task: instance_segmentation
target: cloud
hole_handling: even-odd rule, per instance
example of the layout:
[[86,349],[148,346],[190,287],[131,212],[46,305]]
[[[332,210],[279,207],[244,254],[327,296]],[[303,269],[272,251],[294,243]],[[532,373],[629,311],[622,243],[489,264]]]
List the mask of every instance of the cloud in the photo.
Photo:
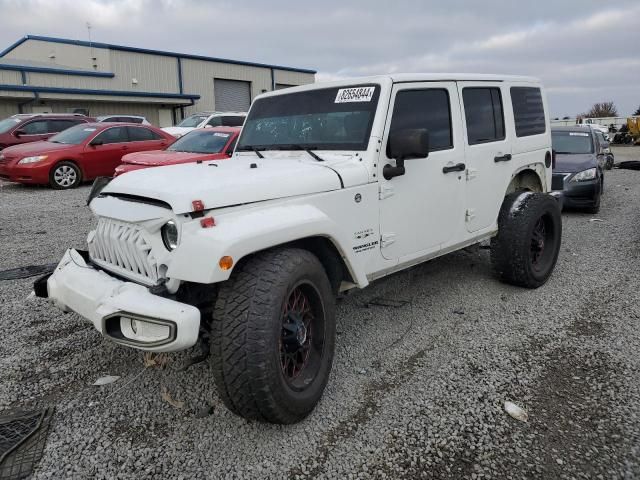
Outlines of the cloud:
[[83,39],[87,39],[86,22],[91,22],[93,40],[127,45],[318,69],[318,81],[392,72],[446,71],[525,74],[541,78],[547,87],[553,116],[572,114],[588,109],[595,101],[613,99],[621,112],[630,113],[640,104],[640,98],[637,32],[640,21],[640,6],[636,0],[620,0],[610,3],[594,0],[520,2],[451,0],[445,2],[430,0],[397,0],[391,4],[382,0],[326,0],[314,3],[276,0],[266,3],[256,0],[238,2],[219,0],[0,0],[0,49],[28,33]]

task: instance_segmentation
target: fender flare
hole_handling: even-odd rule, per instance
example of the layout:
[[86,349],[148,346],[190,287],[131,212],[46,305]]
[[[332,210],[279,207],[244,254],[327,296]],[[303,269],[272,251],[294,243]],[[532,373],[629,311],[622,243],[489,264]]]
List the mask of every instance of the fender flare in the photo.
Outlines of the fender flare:
[[542,193],[547,193],[550,189],[551,176],[546,174],[548,170],[542,162],[535,162],[537,163],[528,164],[521,167],[516,170],[512,173],[512,177],[510,182],[505,193],[505,196],[516,191],[511,189],[514,179],[524,172],[530,171],[537,176],[539,181],[542,188]]
[[369,283],[364,269],[360,261],[355,255],[337,224],[320,209],[311,205],[282,205],[231,212],[215,216],[215,226],[211,228],[203,228],[198,219],[183,225],[181,236],[183,240],[173,253],[167,272],[167,277],[196,283],[209,284],[228,280],[233,269],[224,271],[218,266],[219,259],[224,256],[230,256],[235,266],[244,258],[257,252],[299,240],[312,237],[325,237],[336,247],[357,286],[362,288]]

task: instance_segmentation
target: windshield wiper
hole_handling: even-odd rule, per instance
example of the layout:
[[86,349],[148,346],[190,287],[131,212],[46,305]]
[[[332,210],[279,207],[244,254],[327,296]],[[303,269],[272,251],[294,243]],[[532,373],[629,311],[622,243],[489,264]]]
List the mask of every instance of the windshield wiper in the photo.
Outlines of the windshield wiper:
[[316,160],[320,162],[321,162],[325,161],[310,149],[312,148],[305,148],[305,151]]
[[243,146],[236,149],[239,151],[252,151],[261,159],[265,158],[264,157],[260,152],[260,150],[265,150],[265,148],[264,147],[252,146]]
[[275,149],[280,150],[298,150],[302,151],[303,150],[309,154],[313,158],[317,161],[322,162],[325,161],[316,154],[313,150],[318,148],[314,146],[308,146],[304,147],[300,145],[296,144],[283,144],[272,147]]

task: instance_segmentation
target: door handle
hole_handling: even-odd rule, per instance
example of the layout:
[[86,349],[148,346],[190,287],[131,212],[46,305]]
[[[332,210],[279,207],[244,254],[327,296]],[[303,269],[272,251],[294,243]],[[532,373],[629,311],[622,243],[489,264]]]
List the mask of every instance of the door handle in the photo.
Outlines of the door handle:
[[498,156],[494,157],[494,162],[510,161],[512,159],[512,155],[510,154],[504,154],[506,155]]
[[460,172],[466,170],[466,165],[463,163],[459,163],[451,166],[446,166],[442,168],[443,173]]

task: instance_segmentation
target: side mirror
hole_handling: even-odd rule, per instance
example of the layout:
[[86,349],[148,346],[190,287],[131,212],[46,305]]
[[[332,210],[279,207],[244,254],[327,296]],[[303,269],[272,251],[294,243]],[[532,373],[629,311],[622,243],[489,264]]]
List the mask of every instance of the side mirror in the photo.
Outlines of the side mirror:
[[21,136],[26,134],[25,130],[19,129],[15,131],[14,134],[15,137],[18,138]]
[[89,145],[94,147],[97,146],[103,145],[104,142],[102,140],[98,139],[95,139],[91,141]]
[[388,180],[396,176],[400,176],[405,174],[404,160],[429,157],[429,134],[427,129],[421,128],[419,129],[403,129],[390,132],[387,147],[387,156],[396,160],[396,167],[388,164],[383,168],[383,176]]

